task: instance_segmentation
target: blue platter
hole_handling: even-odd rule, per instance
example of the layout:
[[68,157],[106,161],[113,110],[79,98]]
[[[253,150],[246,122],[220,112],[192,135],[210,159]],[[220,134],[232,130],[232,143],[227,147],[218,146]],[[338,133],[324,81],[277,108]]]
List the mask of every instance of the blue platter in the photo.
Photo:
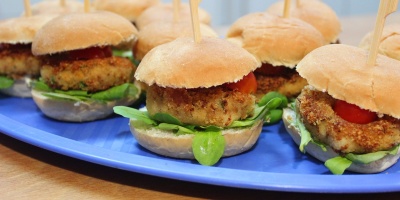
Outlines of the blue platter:
[[322,163],[307,155],[299,152],[298,148],[287,133],[282,123],[264,127],[258,142],[251,150],[240,155],[222,159],[215,166],[209,167],[200,165],[194,161],[169,158],[156,155],[140,147],[130,132],[128,125],[128,119],[115,115],[103,120],[83,123],[70,123],[53,120],[44,116],[36,106],[31,98],[23,99],[0,95],[0,132],[30,144],[64,155],[94,163],[133,172],[193,182],[231,187],[262,190],[323,193],[366,193],[400,191],[400,163],[379,174],[363,174],[347,173],[343,175],[333,175],[326,169]]

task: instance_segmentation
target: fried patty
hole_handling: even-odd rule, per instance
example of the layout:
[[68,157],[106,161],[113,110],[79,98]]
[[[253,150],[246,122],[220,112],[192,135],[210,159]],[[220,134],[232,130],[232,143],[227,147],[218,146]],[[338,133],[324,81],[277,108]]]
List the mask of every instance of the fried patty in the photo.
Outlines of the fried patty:
[[13,79],[18,79],[22,77],[27,76],[34,78],[39,77],[40,73],[41,61],[40,59],[32,55],[30,49],[21,49],[17,51],[13,51],[6,49],[2,49],[4,50],[0,50],[0,75],[3,75]]
[[244,119],[254,114],[255,99],[254,95],[242,93],[238,91],[233,91],[223,87],[222,86],[209,88],[187,89],[177,89],[160,87],[156,85],[153,85],[148,88],[147,93],[146,105],[150,115],[154,115],[156,113],[168,113],[178,119],[182,122],[188,124],[208,126],[206,125],[213,125],[221,127],[225,127],[229,125],[234,121],[240,119]]
[[361,154],[374,152],[382,150],[389,150],[400,143],[400,120],[387,115],[379,118],[375,121],[367,124],[357,124],[346,121],[336,114],[332,108],[336,100],[325,92],[318,91],[310,86],[306,86],[296,100],[296,106],[303,122],[312,135],[313,139],[324,143],[330,146],[339,153],[352,153]]
[[91,92],[95,92],[105,90],[115,86],[129,82],[133,82],[133,75],[135,71],[135,67],[129,59],[118,57],[109,57],[107,58],[101,58],[85,60],[80,60],[70,61],[70,60],[58,62],[55,64],[44,64],[40,72],[43,81],[53,89],[65,90],[81,90]]

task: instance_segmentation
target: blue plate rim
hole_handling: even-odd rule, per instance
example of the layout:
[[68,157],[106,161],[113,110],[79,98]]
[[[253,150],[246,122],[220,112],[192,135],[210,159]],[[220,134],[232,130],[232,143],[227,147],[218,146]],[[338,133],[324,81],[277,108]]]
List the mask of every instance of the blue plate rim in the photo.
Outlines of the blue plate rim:
[[0,132],[22,141],[47,150],[78,159],[110,167],[138,173],[185,181],[214,185],[241,188],[262,190],[292,192],[329,193],[366,193],[389,192],[400,191],[400,174],[363,174],[347,175],[295,174],[264,172],[213,167],[204,166],[178,162],[125,153],[94,146],[50,133],[30,126],[9,118],[0,113]]

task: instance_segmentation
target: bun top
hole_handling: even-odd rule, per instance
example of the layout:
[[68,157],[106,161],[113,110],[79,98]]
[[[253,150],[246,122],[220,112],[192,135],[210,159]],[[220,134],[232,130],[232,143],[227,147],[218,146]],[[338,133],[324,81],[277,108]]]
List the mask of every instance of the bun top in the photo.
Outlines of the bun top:
[[[398,24],[389,24],[384,27],[380,41],[378,52],[379,53],[386,56],[390,57],[394,59],[400,60],[400,25]],[[373,34],[373,32],[371,32],[365,35],[359,45],[361,48],[369,50],[371,45]]]
[[[173,5],[172,3],[166,4],[161,4],[163,3],[150,7],[143,12],[141,14],[137,19],[136,21],[136,25],[138,29],[142,29],[145,26],[151,23],[159,21],[166,22],[173,22],[174,20],[174,10]],[[180,3],[179,16],[180,21],[186,21],[191,22],[191,16],[190,5],[187,3]],[[199,23],[210,24],[211,20],[211,16],[204,10],[200,8],[198,10],[199,19]]]
[[[83,12],[84,10],[84,5],[82,2],[75,0],[65,0],[65,5],[60,5],[60,1],[48,0],[44,0],[39,2],[32,5],[31,8],[32,15],[47,14],[64,14],[74,12]],[[25,14],[24,12],[23,15]]]
[[134,22],[141,13],[146,9],[159,3],[161,2],[158,0],[104,0],[94,0],[93,3],[94,8],[98,10],[104,10],[116,13],[124,17],[130,21]]
[[[150,50],[157,46],[171,41],[179,37],[189,37],[193,36],[193,32],[192,23],[185,21],[179,22],[156,22],[152,23],[140,30],[138,37],[137,43],[134,47],[135,57],[137,60],[141,60]],[[218,34],[209,26],[204,24],[200,24],[200,31],[203,37],[218,37]]]
[[297,70],[301,76],[307,80],[309,84],[321,91],[328,92],[332,97],[357,105],[362,108],[375,112],[388,115],[400,119],[400,101],[396,97],[390,94],[400,94],[400,88],[397,80],[400,80],[400,61],[398,61],[382,55],[378,55],[375,66],[371,67],[367,66],[368,51],[360,48],[341,44],[334,44],[321,47],[308,54],[297,66]]
[[266,62],[275,66],[284,66],[294,68],[302,58],[314,49],[325,44],[323,37],[319,31],[309,24],[301,20],[294,18],[284,18],[279,16],[266,13],[252,13],[239,18],[229,29],[226,36],[228,40],[246,49],[264,63]]
[[36,15],[38,16],[22,17],[7,19],[0,22],[0,43],[7,43],[11,44],[22,43],[32,43],[32,42],[37,31],[45,24],[49,21],[58,15]]
[[114,46],[124,42],[128,42],[136,39],[137,30],[132,23],[121,16],[110,12],[102,11],[95,11],[97,12],[83,13],[72,13],[60,16],[50,21],[38,31],[33,41],[32,48],[32,54],[37,55],[52,54],[66,51],[89,48],[88,47],[109,45]]
[[[297,5],[293,3],[291,4],[290,15],[292,17],[298,18],[310,24],[320,31],[324,37],[327,44],[332,43],[336,43],[338,39],[339,35],[341,31],[341,24],[339,19],[334,10],[333,10],[326,4],[319,0],[306,0]],[[268,13],[274,14],[282,16],[284,8],[284,1],[280,1],[270,6],[267,10]]]
[[175,88],[207,88],[220,85],[229,82],[236,82],[261,65],[257,59],[245,50],[220,38],[203,37],[201,42],[197,43],[190,37],[181,37],[171,42],[160,45],[154,48],[143,58],[138,67],[135,74],[136,79],[149,85],[157,84],[157,86]]

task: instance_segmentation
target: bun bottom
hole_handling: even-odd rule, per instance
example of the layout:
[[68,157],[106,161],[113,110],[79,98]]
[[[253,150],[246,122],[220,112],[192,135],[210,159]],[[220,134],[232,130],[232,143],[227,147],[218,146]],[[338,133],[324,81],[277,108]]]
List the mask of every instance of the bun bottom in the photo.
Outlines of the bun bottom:
[[[192,142],[194,135],[190,134],[180,135],[176,135],[168,131],[161,130],[153,128],[149,129],[136,129],[130,122],[130,129],[135,138],[139,144],[150,151],[160,155],[177,158],[190,159],[195,159],[192,149]],[[223,157],[231,156],[239,154],[248,150],[255,144],[262,130],[263,123],[262,119],[251,127],[243,129],[227,129],[222,131],[222,135],[224,136],[226,143],[225,149],[224,150]]]
[[45,115],[51,118],[62,121],[75,122],[79,122],[92,121],[110,116],[113,112],[113,106],[127,106],[131,105],[139,98],[140,92],[139,92],[137,97],[133,98],[127,98],[119,100],[112,101],[108,101],[104,103],[100,102],[81,102],[69,100],[55,99],[49,98],[43,95],[40,91],[32,90],[32,96],[34,101],[41,111]]
[[[352,163],[350,167],[345,170],[355,172],[362,173],[378,173],[383,171],[387,169],[396,163],[400,156],[399,152],[395,155],[388,155],[376,161],[366,164],[356,163]],[[323,151],[319,146],[315,144],[310,142],[305,148],[306,152],[317,159],[323,162],[327,161],[327,160],[338,156],[340,155],[327,145],[326,150],[328,151]],[[296,144],[300,145],[301,138],[299,130],[295,127],[290,124],[295,118],[295,112],[288,108],[283,109],[283,114],[282,118],[286,129]]]
[[14,84],[9,88],[4,89],[0,89],[0,92],[7,95],[16,97],[27,98],[31,98],[32,96],[31,92],[31,88],[29,87],[29,83],[31,79],[27,77],[23,77],[14,81]]

